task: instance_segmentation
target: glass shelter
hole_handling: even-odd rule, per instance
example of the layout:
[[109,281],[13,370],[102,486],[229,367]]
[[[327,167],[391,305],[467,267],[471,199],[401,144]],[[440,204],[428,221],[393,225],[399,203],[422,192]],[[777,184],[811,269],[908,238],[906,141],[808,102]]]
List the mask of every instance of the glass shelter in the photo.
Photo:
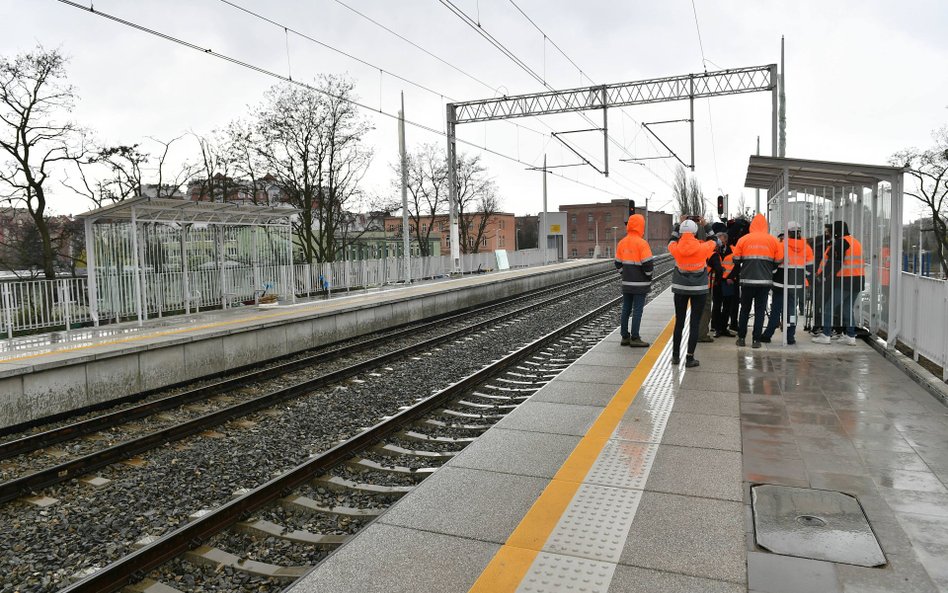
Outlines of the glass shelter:
[[218,306],[226,308],[236,303],[252,303],[282,295],[289,300],[294,300],[294,287],[292,219],[298,209],[237,203],[198,202],[186,200],[136,197],[79,215],[84,222],[90,316],[96,325],[102,320],[143,319],[173,312],[189,313],[202,307]]
[[[888,346],[893,346],[899,332],[898,303],[902,241],[902,168],[776,157],[750,156],[745,187],[767,190],[767,216],[772,234],[788,236],[792,224],[814,251],[814,265],[803,289],[796,291],[795,310],[787,311],[788,287],[784,286],[783,311],[779,311],[785,344],[787,319],[797,322],[798,329],[822,327],[828,311],[831,324],[838,328],[850,321],[844,312],[847,301],[852,302],[852,324],[886,339]],[[842,244],[850,246],[843,263],[835,266],[824,258],[831,242],[845,234],[851,238]],[[790,262],[788,244],[784,241],[784,262]],[[849,282],[842,282],[843,276],[849,276]],[[856,249],[853,238],[861,249]]]

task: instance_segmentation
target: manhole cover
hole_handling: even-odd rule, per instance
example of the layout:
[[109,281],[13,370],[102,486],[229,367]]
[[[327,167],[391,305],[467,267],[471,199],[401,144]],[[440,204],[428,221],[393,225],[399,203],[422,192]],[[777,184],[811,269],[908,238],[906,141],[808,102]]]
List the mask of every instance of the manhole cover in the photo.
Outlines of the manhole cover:
[[870,567],[886,564],[885,557],[857,500],[852,496],[838,492],[768,485],[752,487],[752,500],[756,539],[761,547],[778,554]]

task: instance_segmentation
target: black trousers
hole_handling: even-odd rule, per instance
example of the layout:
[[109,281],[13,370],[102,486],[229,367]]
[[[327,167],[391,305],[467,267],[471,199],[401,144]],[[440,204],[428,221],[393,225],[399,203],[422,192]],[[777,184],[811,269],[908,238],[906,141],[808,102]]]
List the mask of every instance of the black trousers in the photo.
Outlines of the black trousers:
[[712,290],[712,306],[711,327],[717,332],[723,332],[727,330],[728,321],[731,316],[731,312],[735,303],[735,297],[732,295],[724,296],[722,288],[719,284],[715,284]]
[[771,286],[761,285],[743,285],[741,288],[740,313],[738,333],[740,337],[746,337],[751,305],[753,305],[755,318],[753,327],[752,340],[759,340],[764,326],[766,308],[769,295],[771,290]]
[[693,355],[695,351],[700,329],[700,323],[704,305],[708,295],[706,293],[697,295],[675,294],[674,299],[676,316],[674,329],[673,346],[673,356],[680,357],[680,348],[689,301],[691,308],[691,313],[689,325],[689,334],[687,348],[687,355]]

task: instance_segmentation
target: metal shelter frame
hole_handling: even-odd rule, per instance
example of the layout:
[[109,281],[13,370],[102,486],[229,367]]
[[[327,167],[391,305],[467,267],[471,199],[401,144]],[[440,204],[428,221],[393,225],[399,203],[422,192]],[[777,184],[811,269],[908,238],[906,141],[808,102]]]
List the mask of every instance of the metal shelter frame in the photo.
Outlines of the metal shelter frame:
[[[869,210],[870,220],[864,227],[863,237],[868,240],[868,245],[863,244],[863,255],[869,255],[868,262],[870,282],[866,288],[869,292],[869,331],[874,334],[885,327],[887,348],[894,347],[900,331],[898,300],[900,293],[902,246],[903,168],[896,167],[778,157],[750,156],[744,187],[768,190],[768,219],[772,221],[776,211],[781,212],[780,224],[785,235],[789,237],[790,205],[797,202],[797,195],[810,195],[822,200],[838,201],[845,191],[848,195],[855,193],[861,212],[849,212],[850,217],[862,217]],[[784,345],[787,339],[788,309],[787,286],[784,282],[782,323]],[[879,222],[888,218],[888,241]],[[784,240],[784,262],[789,259],[789,243]],[[885,319],[879,319],[883,302],[886,307]],[[846,220],[845,201],[839,220]],[[863,195],[869,195],[869,205],[862,203]],[[887,287],[888,293],[881,299],[883,287]],[[881,278],[881,274],[888,274],[888,279]],[[791,203],[791,193],[797,194]],[[776,231],[771,224],[771,233]]]
[[[145,260],[139,225],[147,223],[178,225],[184,230],[193,225],[213,225],[219,227],[266,227],[291,230],[292,219],[300,211],[296,208],[267,206],[226,202],[209,202],[138,196],[78,215],[84,222],[88,278],[87,282],[90,316],[95,326],[99,326],[98,296],[94,224],[100,223],[127,223],[131,230],[131,249],[135,263],[135,276],[134,287],[136,311],[139,324],[143,322],[147,314],[143,307],[143,265]],[[188,262],[185,253],[186,233],[182,232],[180,236],[184,301],[187,312],[191,312],[188,281]],[[293,240],[287,241],[287,269],[291,277],[286,281],[290,298],[295,300],[293,272]],[[222,249],[218,249],[217,265],[223,280],[224,266]],[[227,304],[222,295],[222,307]]]
[[[690,167],[694,169],[694,99],[767,91],[772,91],[772,136],[773,154],[777,155],[778,141],[778,64],[765,65],[706,72],[620,83],[451,103],[446,105],[447,155],[449,168],[450,230],[451,254],[456,272],[459,266],[460,252],[457,215],[456,126],[460,124],[594,110],[602,110],[605,164],[601,173],[608,176],[608,108],[688,100],[690,105],[691,152]],[[599,127],[584,131],[599,131]]]

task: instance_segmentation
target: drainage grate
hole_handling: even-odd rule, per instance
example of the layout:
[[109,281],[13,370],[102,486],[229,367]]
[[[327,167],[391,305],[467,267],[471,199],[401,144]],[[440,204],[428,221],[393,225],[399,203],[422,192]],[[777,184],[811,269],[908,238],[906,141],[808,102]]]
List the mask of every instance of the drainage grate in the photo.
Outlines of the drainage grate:
[[840,492],[769,485],[761,485],[752,487],[752,498],[755,532],[758,545],[777,554],[869,567],[882,566],[887,561],[861,507],[856,498]]

